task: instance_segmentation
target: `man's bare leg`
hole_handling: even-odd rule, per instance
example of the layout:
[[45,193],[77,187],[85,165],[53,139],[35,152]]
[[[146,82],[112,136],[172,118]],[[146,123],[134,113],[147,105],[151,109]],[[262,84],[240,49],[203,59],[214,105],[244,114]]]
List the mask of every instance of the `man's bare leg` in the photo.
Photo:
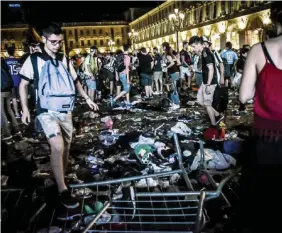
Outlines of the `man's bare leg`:
[[65,142],[64,146],[63,161],[64,175],[66,172],[66,170],[67,168],[69,155],[71,143]]
[[62,191],[67,190],[67,187],[64,180],[64,165],[63,161],[64,147],[64,141],[62,136],[60,135],[57,136],[50,139],[49,138],[49,142],[51,147],[51,157],[50,162],[52,171],[57,184],[59,193],[64,192]]

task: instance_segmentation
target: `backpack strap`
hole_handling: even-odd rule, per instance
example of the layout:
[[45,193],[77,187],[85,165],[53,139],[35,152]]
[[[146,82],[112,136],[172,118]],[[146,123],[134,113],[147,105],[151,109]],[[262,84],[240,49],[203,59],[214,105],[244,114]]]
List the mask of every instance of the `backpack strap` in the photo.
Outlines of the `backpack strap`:
[[60,61],[62,62],[65,56],[67,63],[67,69],[69,73],[70,71],[70,67],[69,62],[70,64],[70,59],[62,53],[58,53],[56,58]]
[[35,54],[31,54],[30,57],[33,69],[34,76],[33,77],[34,83],[36,90],[38,87],[39,76],[38,63],[38,59],[37,59],[38,57],[36,53]]
[[270,56],[264,42],[261,43],[261,44],[263,52],[265,56],[266,60],[267,61],[273,65],[273,66],[277,68]]

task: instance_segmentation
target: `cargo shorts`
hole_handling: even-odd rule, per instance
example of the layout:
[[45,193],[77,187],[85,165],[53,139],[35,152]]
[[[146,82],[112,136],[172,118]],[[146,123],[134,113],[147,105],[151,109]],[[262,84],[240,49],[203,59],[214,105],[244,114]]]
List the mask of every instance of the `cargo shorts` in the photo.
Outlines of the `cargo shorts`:
[[208,96],[206,93],[205,88],[206,90],[206,85],[202,83],[198,91],[197,96],[197,101],[200,105],[205,106],[212,106],[214,94],[215,90],[217,85],[216,84],[214,85],[210,85],[210,92],[211,92]]
[[73,130],[72,113],[70,112],[66,113],[62,113],[48,110],[50,111],[43,113],[36,117],[40,122],[43,130],[48,140],[61,134],[65,142],[70,143],[71,143],[72,139]]

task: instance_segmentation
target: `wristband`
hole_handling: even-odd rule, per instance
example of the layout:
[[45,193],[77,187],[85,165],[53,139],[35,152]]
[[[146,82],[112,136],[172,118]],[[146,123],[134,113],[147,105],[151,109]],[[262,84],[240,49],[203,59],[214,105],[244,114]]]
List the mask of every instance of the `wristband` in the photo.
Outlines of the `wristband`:
[[85,100],[87,101],[87,100],[91,98],[89,97],[88,96]]

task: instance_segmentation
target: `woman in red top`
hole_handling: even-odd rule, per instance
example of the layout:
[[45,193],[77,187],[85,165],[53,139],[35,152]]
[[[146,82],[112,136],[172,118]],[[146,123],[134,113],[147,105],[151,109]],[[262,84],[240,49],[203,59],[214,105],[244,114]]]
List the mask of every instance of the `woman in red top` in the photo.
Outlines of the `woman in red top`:
[[277,232],[282,232],[281,221],[282,196],[280,192],[282,181],[282,8],[279,2],[273,2],[271,8],[271,18],[276,28],[277,36],[262,43],[254,45],[248,54],[244,69],[240,91],[239,98],[242,103],[246,103],[250,99],[255,98],[254,107],[254,118],[253,133],[251,139],[246,142],[246,149],[244,152],[242,178],[241,188],[242,190],[240,201],[241,205],[240,219],[245,232],[262,232],[266,233]]

